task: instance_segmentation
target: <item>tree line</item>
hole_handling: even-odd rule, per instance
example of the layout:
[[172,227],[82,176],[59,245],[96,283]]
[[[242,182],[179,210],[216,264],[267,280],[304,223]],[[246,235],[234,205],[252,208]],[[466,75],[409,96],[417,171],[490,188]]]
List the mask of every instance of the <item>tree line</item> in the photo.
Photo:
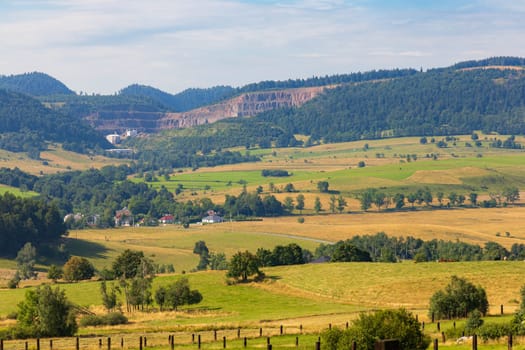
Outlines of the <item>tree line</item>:
[[47,203],[42,200],[16,197],[8,192],[0,196],[0,254],[4,256],[8,256],[12,257],[28,242],[41,251],[50,253],[56,250],[61,238],[66,232],[66,228],[59,210],[57,206],[53,203]]
[[[345,241],[341,241],[334,244],[321,244],[314,253],[314,260],[323,257],[325,261],[361,261],[394,262],[405,260],[413,260],[417,262],[436,261],[452,261],[511,260],[522,260],[525,256],[525,245],[514,243],[509,251],[498,243],[490,241],[483,246],[456,241],[448,241],[435,239],[427,241],[410,236],[404,237],[390,237],[382,231],[373,235],[357,235]],[[336,253],[338,249],[348,249],[344,245],[356,247],[361,253],[355,253],[353,258],[349,260],[339,260]],[[360,259],[354,258],[361,255]]]

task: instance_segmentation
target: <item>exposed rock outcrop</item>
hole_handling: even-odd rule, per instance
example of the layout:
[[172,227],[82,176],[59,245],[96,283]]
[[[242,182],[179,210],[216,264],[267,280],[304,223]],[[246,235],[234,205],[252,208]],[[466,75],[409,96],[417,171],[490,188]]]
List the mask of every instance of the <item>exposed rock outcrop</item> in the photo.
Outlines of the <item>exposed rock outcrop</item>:
[[122,131],[126,129],[135,129],[141,132],[156,132],[163,129],[184,128],[215,122],[227,118],[254,116],[265,111],[281,108],[297,107],[316,97],[328,87],[314,87],[267,91],[246,93],[213,105],[207,106],[181,113],[152,113],[133,111],[113,111],[109,112],[101,111],[90,115],[85,118],[96,129],[109,132]]

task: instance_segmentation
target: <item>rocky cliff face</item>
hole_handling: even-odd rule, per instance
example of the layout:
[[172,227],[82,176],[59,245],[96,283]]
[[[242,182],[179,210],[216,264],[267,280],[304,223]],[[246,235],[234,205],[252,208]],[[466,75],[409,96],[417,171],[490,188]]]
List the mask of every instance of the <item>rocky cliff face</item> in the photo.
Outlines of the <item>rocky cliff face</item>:
[[328,87],[312,87],[308,88],[301,88],[281,90],[246,93],[220,103],[196,109],[182,113],[149,113],[133,111],[106,112],[100,111],[84,118],[96,129],[107,132],[122,132],[127,129],[135,129],[141,132],[155,132],[166,129],[191,127],[207,123],[212,123],[227,118],[254,116],[260,113],[278,108],[299,106],[319,95]]
[[182,128],[215,122],[221,119],[239,117],[254,116],[260,113],[271,110],[286,107],[294,107],[299,106],[319,95],[327,87],[312,87],[310,88],[303,88],[247,93],[214,105],[204,107],[183,113],[169,113],[159,121],[159,129]]

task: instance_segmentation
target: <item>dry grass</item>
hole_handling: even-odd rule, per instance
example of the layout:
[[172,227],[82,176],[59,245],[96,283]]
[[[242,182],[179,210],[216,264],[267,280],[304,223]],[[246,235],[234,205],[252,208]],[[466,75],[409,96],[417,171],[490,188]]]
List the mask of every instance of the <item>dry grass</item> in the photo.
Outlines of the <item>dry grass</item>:
[[[103,157],[98,155],[94,156],[85,155],[63,150],[60,146],[50,145],[48,150],[41,152],[41,160],[29,159],[25,153],[16,153],[0,150],[0,167],[4,167],[13,168],[17,167],[24,171],[34,175],[55,173],[72,170],[85,170],[91,168],[100,168],[104,166],[124,164],[128,162],[119,159]],[[43,162],[47,162],[49,165],[43,165]]]
[[437,291],[449,283],[451,275],[457,275],[485,288],[491,308],[491,314],[499,314],[502,304],[506,313],[513,312],[518,306],[519,294],[525,275],[524,262],[501,262],[429,263],[416,264],[409,262],[395,264],[381,263],[348,263],[314,264],[290,267],[278,267],[264,270],[268,275],[280,277],[271,283],[257,286],[273,292],[305,298],[316,298],[320,300],[346,304],[357,305],[363,308],[393,308],[402,307],[413,310],[421,314],[422,319],[426,319],[429,299]]
[[[425,240],[440,239],[453,241],[458,240],[465,242],[483,245],[486,241],[495,241],[508,248],[515,243],[522,243],[525,239],[525,228],[522,221],[525,216],[525,207],[512,207],[514,208],[468,209],[452,209],[380,213],[374,212],[350,214],[338,214],[311,216],[306,216],[303,224],[298,223],[296,217],[269,218],[259,222],[243,223],[234,223],[234,229],[245,231],[295,235],[334,242],[350,238],[356,235],[373,234],[383,231],[391,236],[413,236]],[[510,234],[508,238],[506,232]]]

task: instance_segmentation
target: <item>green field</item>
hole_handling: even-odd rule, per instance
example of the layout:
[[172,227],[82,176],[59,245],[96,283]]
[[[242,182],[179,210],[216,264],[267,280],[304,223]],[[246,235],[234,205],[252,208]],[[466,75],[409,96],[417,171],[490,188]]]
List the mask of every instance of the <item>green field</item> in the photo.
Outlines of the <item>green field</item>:
[[[264,329],[264,335],[279,335],[279,327],[283,324],[287,334],[298,334],[300,325],[305,333],[314,335],[330,325],[342,327],[361,311],[382,308],[404,307],[418,315],[419,319],[427,323],[426,332],[436,338],[440,335],[435,325],[431,325],[427,314],[428,300],[435,291],[444,287],[449,281],[451,275],[462,276],[486,289],[491,308],[487,322],[507,322],[518,305],[519,290],[524,280],[523,262],[501,262],[457,263],[428,263],[416,264],[409,262],[393,264],[383,263],[355,263],[315,264],[263,269],[268,278],[265,282],[234,285],[226,285],[224,272],[203,272],[186,274],[193,288],[197,288],[203,295],[203,302],[195,306],[185,307],[182,311],[157,313],[145,312],[136,312],[129,315],[132,323],[121,326],[96,328],[90,327],[81,329],[80,334],[118,337],[148,334],[152,342],[161,340],[169,332],[176,332],[180,343],[189,343],[190,333],[199,331],[208,348],[219,347],[221,343],[211,341],[211,330],[217,329],[229,339],[235,339],[235,330],[240,326],[244,336],[256,337],[260,327]],[[100,311],[99,282],[83,282],[74,284],[60,284],[72,302]],[[24,297],[24,289],[0,291],[0,314],[4,315],[15,310],[17,303]],[[153,289],[181,277],[181,274],[156,277]],[[290,338],[271,338],[274,344],[283,344],[290,342]],[[455,349],[465,348],[454,344],[454,339],[444,344]],[[442,331],[452,327],[452,321],[442,322]],[[232,348],[242,347],[242,342],[230,344]],[[500,316],[500,305],[504,306],[505,316]],[[253,347],[263,340],[250,340]],[[312,339],[304,338],[303,343]]]
[[[302,325],[311,349],[317,333],[329,324],[343,325],[363,310],[404,307],[416,313],[421,320],[427,321],[428,300],[435,291],[444,287],[454,274],[466,278],[487,289],[493,321],[508,320],[518,305],[519,291],[525,280],[524,262],[416,263],[408,262],[393,264],[363,263],[314,264],[263,269],[268,278],[262,283],[227,285],[224,271],[192,272],[200,259],[193,252],[195,241],[204,240],[211,252],[223,252],[229,257],[238,251],[248,250],[254,252],[261,247],[271,249],[277,245],[295,243],[313,252],[319,244],[333,242],[360,234],[372,234],[381,231],[393,236],[412,236],[424,239],[460,240],[481,245],[488,241],[495,241],[508,248],[525,240],[523,197],[515,206],[491,209],[471,208],[421,210],[393,212],[361,211],[355,196],[365,188],[375,187],[391,193],[398,191],[406,193],[423,187],[436,191],[464,193],[477,192],[485,199],[488,193],[510,185],[525,188],[525,159],[523,150],[488,149],[488,140],[480,147],[467,147],[464,142],[472,142],[468,135],[440,150],[433,144],[421,145],[418,138],[386,139],[297,148],[248,151],[262,157],[262,162],[177,171],[166,180],[162,177],[150,184],[155,187],[165,186],[172,191],[182,184],[183,192],[175,198],[181,202],[207,197],[221,204],[226,194],[238,194],[245,184],[250,191],[262,185],[264,195],[269,194],[269,183],[276,185],[274,195],[281,201],[287,196],[305,195],[304,223],[299,223],[296,215],[251,222],[228,222],[216,225],[192,225],[187,229],[174,225],[145,228],[129,228],[71,231],[66,241],[69,253],[87,258],[99,269],[110,267],[114,259],[125,249],[141,250],[157,264],[173,264],[177,274],[158,276],[154,282],[154,289],[186,274],[193,288],[200,290],[204,297],[203,303],[175,312],[137,312],[130,314],[131,324],[116,327],[82,328],[79,333],[85,335],[134,336],[147,333],[159,334],[158,344],[165,342],[168,332],[178,331],[180,346],[190,348],[189,337],[193,331],[205,332],[206,349],[220,349],[223,343],[210,341],[210,329],[221,329],[232,340],[238,326],[252,338],[261,326],[271,335],[276,335],[282,324],[292,333],[298,333],[298,325]],[[74,284],[59,283],[71,300],[98,313],[102,312],[99,283],[94,281]],[[89,158],[77,160],[58,148],[42,154],[50,163],[49,172],[89,166]],[[25,288],[14,290],[0,289],[0,316],[12,313],[24,295]],[[333,193],[345,196],[350,204],[345,214],[328,214],[328,198]],[[261,177],[262,169],[286,169],[292,174],[288,177]],[[280,348],[295,347],[293,336],[275,338],[275,345]],[[320,194],[317,188],[317,181],[329,181],[331,194]],[[313,201],[319,195],[325,210],[313,216]],[[6,274],[16,266],[12,260],[2,259],[0,264]],[[281,193],[286,183],[293,183],[298,193]],[[504,349],[506,344],[483,344],[483,349]],[[263,338],[250,343],[249,347],[260,348],[266,346]],[[444,346],[456,349],[469,349],[468,345],[456,346],[450,341]],[[102,158],[97,160],[96,167],[111,161]],[[506,316],[498,316],[500,305],[504,305]],[[243,345],[237,340],[228,347],[239,348]],[[428,332],[438,338],[438,333],[431,327]],[[23,282],[24,286],[48,281]],[[426,156],[438,153],[437,161]],[[366,167],[357,167],[359,161],[365,161]],[[23,165],[23,159],[10,159]],[[0,193],[13,189],[0,187]],[[20,195],[34,195],[22,191]],[[443,327],[452,327],[446,321]],[[40,164],[28,162],[32,167]],[[132,181],[144,181],[133,177]]]
[[105,230],[82,230],[70,232],[67,244],[68,249],[71,254],[87,257],[98,268],[109,267],[116,256],[126,249],[141,250],[157,264],[173,264],[177,272],[190,271],[196,267],[199,260],[199,256],[193,253],[193,249],[197,241],[204,240],[211,252],[223,252],[229,257],[239,251],[248,250],[254,252],[260,247],[271,249],[277,245],[286,245],[292,243],[298,243],[301,247],[314,251],[320,242],[328,242],[324,240],[267,232],[254,232],[248,229],[244,230],[239,228],[235,223],[224,223],[213,225],[193,225],[187,230],[178,225],[173,225],[144,228],[125,228]]
[[[267,194],[269,184],[273,183],[278,192],[286,183],[292,183],[297,190],[308,193],[317,193],[317,181],[328,181],[332,190],[347,195],[353,195],[369,187],[380,187],[392,192],[398,190],[410,190],[423,187],[427,187],[437,191],[476,191],[481,194],[512,185],[525,186],[525,163],[524,150],[512,150],[487,147],[494,136],[487,135],[482,147],[466,147],[464,143],[473,143],[469,135],[458,136],[459,141],[449,143],[448,148],[439,148],[434,144],[421,144],[418,138],[406,138],[363,141],[323,145],[306,148],[291,148],[267,150],[250,150],[250,154],[256,154],[262,156],[262,162],[228,165],[192,170],[179,170],[167,179],[160,177],[150,184],[155,187],[164,186],[172,191],[179,186],[184,187],[179,199],[192,199],[196,197],[209,197],[217,201],[222,201],[225,194],[238,193],[245,185],[250,191],[261,185]],[[262,177],[261,173],[262,169],[283,169],[291,173],[290,177]],[[362,168],[357,167],[359,161],[365,162],[366,166]],[[134,177],[132,181],[144,181]],[[437,156],[436,160],[431,159],[433,154]],[[507,136],[498,136],[501,140]],[[410,162],[406,159],[410,154]],[[518,138],[522,143],[524,138]]]

